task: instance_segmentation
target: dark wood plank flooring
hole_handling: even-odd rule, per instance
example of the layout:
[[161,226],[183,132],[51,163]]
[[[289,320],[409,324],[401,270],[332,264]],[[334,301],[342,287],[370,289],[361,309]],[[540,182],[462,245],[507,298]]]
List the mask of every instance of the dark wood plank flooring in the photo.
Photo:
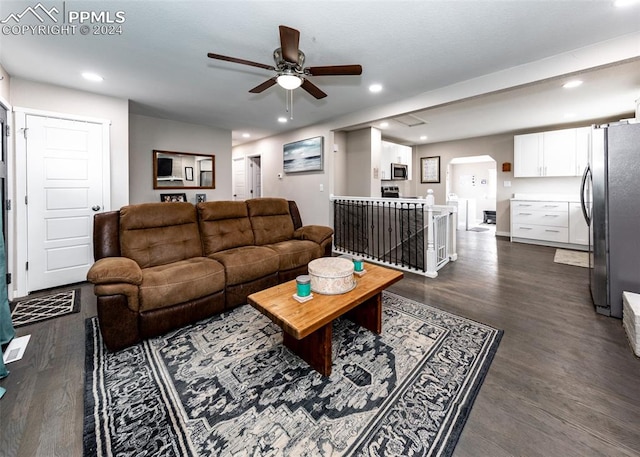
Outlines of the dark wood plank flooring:
[[[553,263],[554,248],[513,243],[495,238],[492,232],[458,232],[458,261],[446,265],[436,280],[410,274],[389,289],[403,296],[503,329],[505,333],[497,354],[476,401],[455,452],[455,457],[500,456],[640,456],[640,360],[633,355],[620,320],[596,315],[590,302],[587,269]],[[32,334],[25,358],[9,365],[10,375],[0,383],[8,391],[0,402],[0,456],[82,456],[84,354],[84,319],[95,314],[95,301],[90,284],[82,285],[82,308],[80,313],[18,329],[18,335]]]

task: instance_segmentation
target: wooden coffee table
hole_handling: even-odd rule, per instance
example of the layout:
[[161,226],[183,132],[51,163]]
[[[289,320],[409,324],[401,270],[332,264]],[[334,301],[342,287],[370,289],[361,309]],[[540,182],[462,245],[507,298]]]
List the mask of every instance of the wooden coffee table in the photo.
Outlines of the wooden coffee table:
[[296,292],[296,280],[290,281],[253,294],[248,297],[249,303],[283,329],[283,341],[285,346],[294,352],[316,370],[326,376],[330,375],[332,366],[331,346],[332,336],[332,321],[343,315],[361,326],[378,334],[382,331],[381,294],[384,289],[403,278],[403,273],[395,270],[371,264],[365,263],[366,273],[360,277],[356,275],[356,287],[347,293],[336,295],[324,295],[313,293],[314,299],[301,304],[292,297]]

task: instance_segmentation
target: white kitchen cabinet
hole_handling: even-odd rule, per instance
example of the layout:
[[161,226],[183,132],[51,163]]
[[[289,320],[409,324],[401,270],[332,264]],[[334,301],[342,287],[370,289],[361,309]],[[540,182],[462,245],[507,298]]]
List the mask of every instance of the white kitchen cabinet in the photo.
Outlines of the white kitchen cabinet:
[[514,177],[551,177],[580,176],[586,164],[589,144],[590,127],[575,129],[567,129],[514,136]]
[[566,129],[554,131],[544,132],[542,141],[543,145],[542,172],[542,176],[552,177],[569,176],[575,175],[576,165],[576,129]]
[[568,202],[516,200],[511,200],[511,235],[512,241],[519,238],[531,240],[548,241],[559,243],[568,243],[569,239],[568,234],[569,230],[568,225]]
[[587,246],[589,242],[589,228],[585,221],[580,203],[570,202],[569,205],[569,243]]
[[412,148],[409,146],[402,145],[386,141],[382,141],[382,147],[380,163],[381,179],[386,180],[391,179],[391,163],[399,163],[408,165],[408,179],[411,179],[412,165]]
[[525,200],[511,199],[511,241],[579,249],[583,246],[588,245],[588,230],[583,218],[580,206],[578,202],[559,201]]
[[531,133],[533,134],[518,135],[514,136],[514,177],[536,177],[541,176],[542,156],[542,133]]
[[578,128],[576,134],[576,165],[575,176],[582,176],[588,162],[588,157],[591,140],[591,127],[585,127],[581,128]]

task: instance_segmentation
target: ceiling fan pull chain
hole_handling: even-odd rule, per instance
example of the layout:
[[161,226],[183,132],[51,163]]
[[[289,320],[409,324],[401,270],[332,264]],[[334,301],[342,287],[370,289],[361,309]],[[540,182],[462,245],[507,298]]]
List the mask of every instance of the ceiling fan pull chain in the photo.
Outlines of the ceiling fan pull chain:
[[293,90],[289,90],[290,102],[290,120],[293,120]]
[[288,113],[290,112],[289,103],[289,91],[287,90],[285,94],[286,100],[285,104],[286,108],[286,112]]

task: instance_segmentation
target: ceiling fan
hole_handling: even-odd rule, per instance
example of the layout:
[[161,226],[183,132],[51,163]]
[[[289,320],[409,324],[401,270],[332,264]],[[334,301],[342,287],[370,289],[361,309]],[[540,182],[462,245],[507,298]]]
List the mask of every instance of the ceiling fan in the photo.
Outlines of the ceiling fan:
[[317,99],[322,99],[328,95],[308,80],[309,76],[358,75],[362,73],[362,65],[346,65],[328,66],[304,67],[305,55],[299,48],[300,31],[281,25],[279,27],[281,47],[274,50],[273,57],[276,65],[269,65],[213,53],[207,53],[209,58],[252,66],[276,72],[276,75],[250,90],[249,93],[260,93],[276,84],[288,90],[292,90],[300,87]]

